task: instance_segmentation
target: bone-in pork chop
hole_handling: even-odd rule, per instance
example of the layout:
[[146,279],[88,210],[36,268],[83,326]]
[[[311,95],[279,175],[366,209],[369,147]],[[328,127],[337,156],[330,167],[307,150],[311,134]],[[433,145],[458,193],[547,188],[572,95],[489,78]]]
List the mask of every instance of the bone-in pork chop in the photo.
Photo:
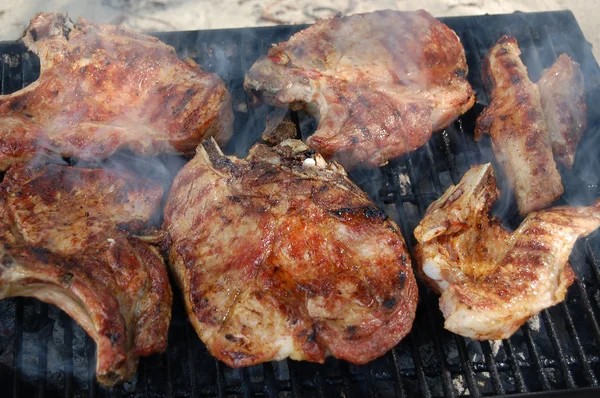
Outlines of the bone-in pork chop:
[[110,385],[130,378],[136,370],[138,357],[162,351],[167,347],[167,333],[171,315],[172,295],[164,262],[158,250],[142,238],[135,236],[154,213],[159,210],[162,194],[160,186],[130,173],[107,170],[86,170],[55,165],[33,168],[16,165],[9,170],[0,186],[0,298],[15,296],[30,296],[55,305],[75,319],[97,343],[97,378],[102,384]]
[[26,161],[38,153],[50,153],[89,160],[105,158],[121,148],[127,148],[137,153],[151,155],[160,152],[174,152],[193,153],[197,145],[208,136],[213,136],[222,144],[232,135],[232,113],[230,96],[224,84],[218,76],[202,71],[193,60],[180,61],[173,48],[152,37],[114,26],[97,24],[81,19],[73,25],[64,13],[42,13],[33,18],[21,39],[27,48],[40,57],[41,69],[39,79],[23,89],[8,95],[0,95],[0,170],[6,170],[11,164]]
[[389,10],[322,20],[270,49],[268,55],[260,58],[246,75],[244,87],[268,103],[281,107],[302,108],[316,116],[319,122],[316,132],[308,138],[307,144],[328,158],[333,158],[347,168],[357,166],[379,166],[392,159],[421,147],[430,137],[433,132],[444,128],[474,105],[474,93],[466,78],[468,70],[463,46],[454,31],[424,11],[398,12]]
[[260,143],[254,146],[246,160],[224,156],[214,141],[209,139],[199,146],[197,155],[178,173],[165,208],[164,226],[171,241],[170,265],[183,292],[184,300],[191,322],[213,356],[232,366],[243,366],[287,358],[323,362],[327,354],[356,363],[364,363],[382,355],[398,343],[411,329],[416,310],[417,288],[406,247],[397,226],[372,204],[367,195],[349,180],[340,165],[326,161],[300,141],[288,139],[272,149]]

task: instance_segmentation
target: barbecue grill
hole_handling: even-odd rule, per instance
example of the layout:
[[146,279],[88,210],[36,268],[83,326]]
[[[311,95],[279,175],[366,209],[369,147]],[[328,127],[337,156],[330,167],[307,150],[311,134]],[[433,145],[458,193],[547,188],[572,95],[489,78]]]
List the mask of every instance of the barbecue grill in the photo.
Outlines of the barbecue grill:
[[[470,395],[476,396],[522,394],[512,396],[600,396],[600,233],[595,233],[577,243],[570,259],[578,279],[569,290],[566,301],[529,320],[510,340],[477,342],[457,336],[443,329],[443,318],[437,306],[437,296],[420,286],[420,300],[412,332],[386,355],[362,367],[329,358],[324,365],[290,361],[273,362],[242,369],[232,369],[211,357],[189,323],[176,288],[167,352],[142,359],[134,379],[109,390],[95,381],[95,342],[61,310],[29,298],[0,300],[0,395],[15,397],[101,397],[294,396],[341,396],[426,397]],[[580,63],[586,80],[589,121],[573,170],[562,170],[565,192],[560,204],[588,204],[599,197],[600,165],[597,154],[600,149],[600,70],[573,15],[569,12],[544,13],[448,18],[441,18],[462,38],[470,70],[469,79],[479,98],[474,108],[442,132],[437,132],[425,146],[376,170],[355,170],[350,176],[400,227],[410,249],[416,244],[412,233],[428,206],[473,165],[494,160],[489,139],[473,142],[474,121],[488,101],[480,79],[481,58],[503,33],[517,37],[533,82],[564,51]],[[282,26],[265,28],[161,33],[156,36],[175,47],[180,57],[192,57],[206,70],[220,74],[232,93],[235,116],[235,137],[224,152],[243,156],[263,131],[265,116],[274,109],[267,106],[252,107],[242,85],[244,74],[259,56],[266,53],[271,44],[282,41],[306,26]],[[18,42],[1,42],[0,47],[1,93],[11,93],[36,80],[40,62]],[[184,162],[168,155],[139,160],[124,152],[108,162],[120,162],[163,179],[165,187]],[[509,227],[515,228],[521,220],[500,168],[495,167],[502,196],[495,210]],[[315,121],[303,113],[288,114],[303,137],[314,131]]]

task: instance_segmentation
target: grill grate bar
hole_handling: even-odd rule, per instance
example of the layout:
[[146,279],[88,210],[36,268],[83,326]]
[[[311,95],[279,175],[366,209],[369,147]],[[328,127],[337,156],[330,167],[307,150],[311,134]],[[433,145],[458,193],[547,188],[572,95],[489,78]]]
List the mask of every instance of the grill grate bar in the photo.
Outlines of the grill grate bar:
[[[400,367],[399,364],[399,359],[397,353],[396,346],[389,354],[394,365],[394,388],[400,398],[406,398],[406,393],[403,385]],[[347,392],[345,396],[348,396]]]
[[550,390],[550,386],[546,372],[545,372],[537,349],[528,323],[526,323],[522,328],[525,337],[527,346],[534,360],[535,367],[538,374],[538,378],[542,386],[543,390]]
[[[442,140],[444,144],[444,154],[446,158],[446,162],[449,166],[450,174],[453,184],[457,184],[459,182],[460,178],[456,165],[454,156],[451,150],[450,145],[450,140],[451,140],[449,136],[448,129],[444,129],[441,134],[442,136]],[[472,164],[467,158],[468,165]]]
[[464,375],[465,375],[470,395],[477,397],[481,396],[477,383],[475,379],[475,375],[473,369],[468,353],[464,338],[454,334],[454,339],[458,349],[459,354]]
[[600,263],[599,259],[597,259],[595,254],[590,243],[590,238],[588,237],[589,238],[585,238],[585,249],[587,257],[591,260],[591,268],[595,275],[598,282],[600,282]]
[[171,351],[171,347],[169,343],[167,343],[167,348],[162,355],[163,365],[162,367],[166,373],[167,377],[166,378],[166,385],[167,397],[172,398],[173,396],[173,378],[171,364],[169,358],[169,352]]
[[73,397],[73,345],[72,347],[73,340],[73,327],[71,318],[65,313],[61,312],[60,316],[62,323],[64,326],[63,355],[63,371],[65,375],[64,389],[63,389],[65,397]]
[[515,353],[514,347],[509,339],[502,340],[508,358],[515,380],[517,391],[523,393],[528,391],[527,387],[517,359]]
[[274,376],[273,364],[269,362],[263,364],[264,377],[264,391],[265,395],[270,396],[276,396],[278,391],[280,391],[277,381]]
[[429,140],[425,145],[425,150],[429,166],[429,170],[431,174],[434,185],[435,191],[437,196],[441,196],[443,192],[442,185],[440,181],[439,175],[437,171],[433,153],[431,147]]
[[577,287],[578,292],[586,312],[588,316],[588,319],[592,325],[594,331],[595,337],[600,342],[600,329],[599,325],[592,308],[591,303],[584,287],[584,283],[577,279],[576,278],[575,283]]
[[557,353],[557,357],[561,367],[565,380],[566,384],[568,388],[575,388],[576,385],[568,365],[565,360],[565,354],[557,335],[556,326],[548,310],[544,310],[541,314],[543,320],[545,324],[551,338],[551,342],[553,346]]
[[353,396],[351,384],[351,376],[348,363],[344,362],[340,362],[340,370],[342,377],[342,386],[346,397],[348,397]]
[[[450,397],[454,397],[455,393],[452,381],[452,377],[447,365],[440,340],[440,337],[438,333],[432,333],[434,348],[440,364],[441,370],[441,376],[445,392]],[[433,330],[440,330],[441,325],[435,321],[433,314],[440,310],[433,304],[436,299],[431,300],[427,296],[426,300],[429,305],[427,311],[428,326]]]
[[96,347],[94,342],[90,336],[86,333],[85,338],[86,347],[88,362],[88,380],[90,388],[89,393],[89,398],[95,398],[97,395],[97,384],[95,368],[96,366]]
[[23,354],[23,315],[24,311],[23,304],[23,299],[19,297],[15,299],[15,328],[14,339],[15,349],[13,361],[13,365],[15,370],[13,376],[13,393],[14,397],[19,397],[21,388],[21,374]]
[[2,65],[2,79],[0,83],[0,87],[2,95],[3,94],[7,94],[6,84],[9,79],[8,80],[7,73],[7,69],[6,64],[3,59],[0,58],[0,62]]
[[41,330],[41,334],[38,346],[38,397],[44,397],[46,393],[47,365],[47,353],[48,335],[47,331],[48,321],[48,305],[42,302],[37,302],[39,309],[39,314],[38,316],[41,320],[42,327]]
[[414,334],[410,334],[406,338],[410,340],[411,353],[415,367],[415,371],[417,375],[421,391],[423,397],[428,398],[432,397],[430,389],[426,379],[423,367],[422,359],[418,349]]
[[187,365],[189,370],[190,378],[190,386],[191,396],[196,397],[197,395],[197,391],[195,375],[196,374],[195,369],[192,346],[191,341],[192,337],[191,326],[187,321],[183,326],[184,330],[185,341],[187,349]]
[[460,33],[461,40],[465,43],[465,50],[469,72],[467,76],[473,87],[478,101],[483,100],[485,104],[489,104],[489,98],[483,87],[477,79],[480,75],[483,57],[487,54],[487,49],[482,44],[477,36],[474,37],[469,31],[469,28]]
[[485,359],[486,364],[491,377],[492,385],[496,394],[505,395],[505,390],[500,379],[500,376],[498,371],[498,367],[495,360],[489,340],[484,342],[480,342]]
[[323,398],[327,398],[326,389],[326,382],[323,369],[316,368],[315,376],[317,383],[318,393],[319,397]]
[[249,377],[247,368],[241,368],[240,370],[242,385],[241,384],[242,389],[242,393],[243,397],[250,397],[251,395],[251,388],[250,377]]
[[217,375],[216,379],[217,387],[217,393],[219,397],[225,397],[226,395],[225,384],[223,378],[222,365],[220,361],[215,358],[216,375]]
[[295,361],[289,359],[286,360],[290,378],[291,393],[293,398],[299,398],[302,396],[300,382],[299,384],[299,379],[297,374],[297,370],[294,364]]
[[596,377],[590,367],[589,361],[586,355],[580,339],[575,327],[573,319],[569,309],[564,301],[560,303],[562,311],[567,322],[569,334],[570,334],[575,344],[578,353],[581,360],[585,375],[589,382],[591,386],[597,386],[598,382]]

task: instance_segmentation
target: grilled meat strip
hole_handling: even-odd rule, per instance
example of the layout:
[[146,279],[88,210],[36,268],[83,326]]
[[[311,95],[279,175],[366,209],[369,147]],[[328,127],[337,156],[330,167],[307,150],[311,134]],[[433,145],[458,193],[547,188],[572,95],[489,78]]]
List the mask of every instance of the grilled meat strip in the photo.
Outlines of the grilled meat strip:
[[489,211],[498,194],[491,164],[475,166],[466,173],[458,185],[450,187],[446,193],[429,207],[421,223],[415,230],[415,236],[419,242],[416,248],[417,275],[441,295],[440,306],[445,318],[445,328],[457,334],[479,340],[508,338],[528,319],[543,310],[564,300],[567,289],[576,278],[567,260],[577,239],[590,233],[600,226],[600,201],[589,207],[558,207],[530,213],[516,230],[510,233],[504,229],[498,219],[489,217]]
[[569,168],[573,166],[577,146],[587,126],[587,109],[585,101],[583,76],[579,64],[571,59],[568,55],[562,54],[550,68],[544,70],[538,84],[542,104],[555,160]]
[[288,139],[272,149],[259,143],[252,148],[246,160],[224,156],[213,140],[207,140],[199,147],[196,157],[185,166],[175,180],[164,211],[164,227],[172,244],[170,251],[170,265],[184,294],[184,300],[191,322],[213,356],[232,366],[244,366],[286,358],[322,362],[328,354],[355,363],[365,363],[383,354],[397,344],[410,330],[415,314],[417,299],[417,288],[406,247],[396,225],[374,206],[365,193],[349,180],[341,166],[326,161],[300,141]]
[[160,152],[175,152],[192,153],[200,142],[209,135],[224,143],[231,137],[233,119],[230,96],[219,77],[202,71],[196,63],[189,58],[184,62],[178,59],[174,49],[155,38],[111,25],[94,24],[81,18],[76,24],[72,24],[65,13],[42,13],[34,17],[22,37],[23,43],[40,58],[41,68],[39,79],[27,87],[9,95],[0,95],[0,170],[5,170],[13,164],[26,161],[40,152],[91,160],[108,157],[120,148],[127,148],[139,154],[150,155]]
[[398,12],[389,10],[316,21],[314,25],[292,36],[289,41],[274,46],[252,66],[245,79],[244,87],[270,104],[281,107],[302,108],[317,117],[319,124],[315,133],[307,139],[307,144],[327,157],[335,159],[348,169],[357,166],[379,166],[396,157],[415,150],[427,142],[433,132],[443,128],[474,105],[474,93],[466,78],[468,70],[464,50],[457,35],[448,27],[424,11]]
[[97,378],[102,384],[111,385],[130,378],[136,370],[138,358],[166,349],[168,328],[171,316],[172,295],[164,262],[157,249],[134,235],[160,207],[162,188],[156,184],[129,173],[109,170],[86,170],[53,165],[32,169],[20,165],[10,168],[0,186],[0,298],[15,296],[30,296],[59,307],[81,325],[97,344]]
[[516,198],[519,211],[521,215],[547,207],[564,193],[561,178],[553,158],[549,135],[541,102],[538,87],[529,79],[526,68],[519,57],[521,53],[515,38],[504,35],[489,52],[484,61],[482,73],[486,89],[491,95],[491,102],[477,119],[475,135],[477,141],[483,134],[490,133],[494,152],[506,175]]

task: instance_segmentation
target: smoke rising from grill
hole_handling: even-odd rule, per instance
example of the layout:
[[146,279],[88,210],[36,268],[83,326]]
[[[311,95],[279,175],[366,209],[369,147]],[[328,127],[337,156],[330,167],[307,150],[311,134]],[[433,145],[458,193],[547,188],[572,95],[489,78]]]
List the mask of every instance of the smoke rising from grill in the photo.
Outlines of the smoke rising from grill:
[[[450,386],[460,375],[460,391],[470,386],[469,373],[486,381],[482,393],[519,392],[519,379],[531,391],[542,390],[537,374],[548,376],[551,389],[570,387],[569,379],[575,377],[577,386],[590,385],[590,375],[598,375],[594,367],[587,373],[584,362],[595,364],[597,338],[589,321],[598,312],[582,305],[583,298],[594,300],[594,261],[581,246],[580,254],[572,262],[573,268],[586,270],[585,278],[591,280],[581,295],[576,289],[569,293],[574,299],[563,307],[542,314],[540,331],[533,333],[535,347],[531,346],[523,332],[506,342],[497,343],[488,350],[488,342],[464,344],[441,330],[442,324],[437,315],[437,297],[429,306],[420,308],[417,323],[418,332],[404,342],[390,355],[366,368],[330,361],[323,367],[289,362],[290,374],[273,375],[268,366],[245,370],[231,370],[212,360],[187,323],[183,313],[175,314],[169,354],[146,360],[138,378],[124,388],[128,393],[143,386],[160,394],[186,395],[193,387],[197,393],[211,395],[218,391],[214,379],[227,391],[263,391],[263,387],[288,393],[298,386],[301,392],[326,394],[347,385],[365,395],[383,385],[389,392],[399,384],[408,395],[434,391],[443,394],[447,389],[445,373],[439,371],[448,363],[450,346],[453,350]],[[395,208],[396,214],[389,213],[403,228],[405,238],[410,242],[413,229],[420,217],[419,207],[424,208],[452,183],[456,183],[469,166],[493,158],[489,142],[472,143],[473,119],[481,109],[480,106],[442,132],[435,134],[426,146],[379,169],[358,170],[351,175],[380,206]],[[269,112],[268,107],[246,107],[247,101],[241,86],[241,79],[257,57],[265,53],[271,43],[286,40],[291,29],[279,29],[208,32],[183,34],[158,34],[160,38],[175,46],[181,58],[190,56],[198,61],[205,70],[219,73],[233,93],[237,137],[254,137],[245,142],[234,139],[225,152],[242,155],[262,132],[264,116]],[[591,104],[598,104],[598,74],[587,45],[581,41],[581,36],[567,29],[559,33],[552,31],[558,26],[564,27],[564,18],[539,25],[519,14],[501,19],[488,18],[448,21],[459,33],[466,48],[469,65],[469,79],[478,93],[482,92],[477,63],[490,46],[507,27],[524,37],[536,36],[524,46],[524,53],[531,52],[542,43],[542,54],[549,48],[573,53],[593,80],[587,82]],[[37,335],[26,327],[24,334],[14,317],[17,302],[25,309],[25,319],[34,322],[42,311],[34,301],[10,300],[0,303],[0,365],[5,372],[0,374],[1,379],[7,386],[16,378],[13,365],[19,341],[27,341],[21,391],[33,393],[44,378],[44,370],[40,370],[42,348],[37,345]],[[93,357],[93,345],[81,329],[64,320],[55,324],[48,350],[46,389],[63,392],[67,381],[81,390],[95,388],[84,359]],[[589,204],[588,198],[598,197],[599,169],[597,150],[599,143],[597,108],[590,107],[590,126],[580,146],[574,169],[562,180],[574,183],[572,188],[566,186],[564,200],[571,204]],[[100,164],[105,166],[131,168],[145,175],[150,167],[156,175],[166,176],[177,170],[188,159],[175,157],[139,158],[130,153],[124,152]],[[510,191],[503,189],[499,203],[506,208],[495,212],[510,220],[517,213]],[[308,135],[313,127],[314,119],[300,115],[300,130]],[[482,354],[474,357],[469,365],[459,354],[471,355],[471,344],[480,345]],[[18,72],[1,76],[8,86],[19,80]],[[567,312],[575,315],[576,329],[571,329],[566,318]],[[76,161],[75,165],[98,168],[98,164]],[[530,353],[535,348],[541,357],[539,366]],[[574,334],[582,339],[585,350],[579,351]],[[50,308],[50,324],[57,316],[58,310]],[[592,249],[597,248],[598,237],[591,237]],[[479,105],[488,105],[483,94],[478,99]],[[74,341],[72,351],[65,347],[65,341]],[[400,369],[398,380],[394,379],[394,365]],[[314,380],[324,380],[323,391]],[[551,36],[552,46],[545,44],[547,35]],[[27,375],[39,375],[40,379],[27,379]],[[69,360],[70,351],[76,356],[76,360]],[[422,380],[416,377],[424,371]]]

